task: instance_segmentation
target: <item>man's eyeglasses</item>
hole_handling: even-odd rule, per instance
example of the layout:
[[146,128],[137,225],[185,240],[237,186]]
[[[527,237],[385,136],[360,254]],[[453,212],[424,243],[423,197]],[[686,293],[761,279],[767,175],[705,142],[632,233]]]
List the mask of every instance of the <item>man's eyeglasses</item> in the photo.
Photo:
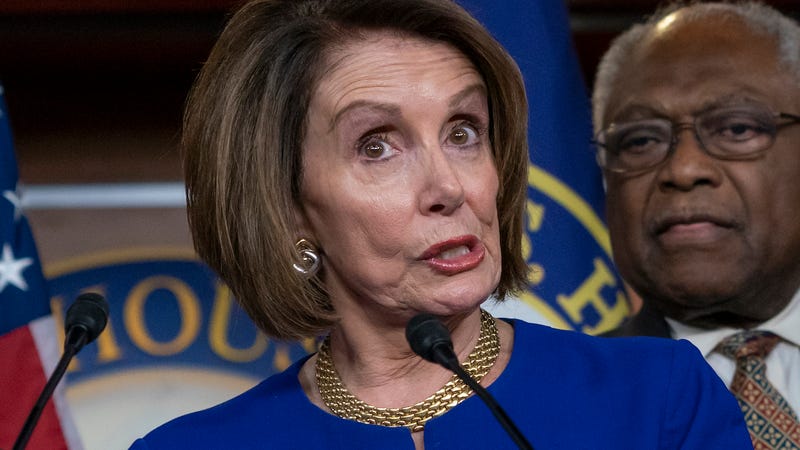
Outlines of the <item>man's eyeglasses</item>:
[[645,171],[656,166],[667,159],[677,146],[679,132],[687,128],[693,130],[697,140],[706,153],[722,160],[743,160],[756,158],[772,145],[780,128],[800,122],[800,116],[787,113],[775,113],[765,106],[749,104],[708,110],[696,116],[693,122],[674,123],[666,118],[653,118],[613,124],[598,133],[595,139],[598,164],[605,169],[614,172],[625,173]]

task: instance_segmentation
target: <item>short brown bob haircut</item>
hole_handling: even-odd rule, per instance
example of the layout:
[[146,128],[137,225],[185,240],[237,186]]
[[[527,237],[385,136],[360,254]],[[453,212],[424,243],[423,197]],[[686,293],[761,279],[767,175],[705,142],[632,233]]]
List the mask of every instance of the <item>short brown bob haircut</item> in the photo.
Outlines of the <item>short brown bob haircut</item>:
[[527,104],[521,73],[511,57],[473,17],[451,0],[255,0],[243,6],[227,24],[190,92],[184,118],[182,148],[186,181],[188,217],[196,250],[202,259],[220,275],[257,326],[267,335],[284,340],[319,336],[333,326],[337,318],[320,277],[304,279],[291,266],[300,259],[294,245],[299,237],[293,211],[299,200],[306,119],[312,94],[327,70],[326,55],[337,46],[362,39],[374,31],[389,31],[453,45],[472,61],[487,85],[491,121],[490,137],[501,186],[497,200],[501,244],[502,274],[496,293],[499,298],[526,285],[527,267],[521,251],[527,167]]

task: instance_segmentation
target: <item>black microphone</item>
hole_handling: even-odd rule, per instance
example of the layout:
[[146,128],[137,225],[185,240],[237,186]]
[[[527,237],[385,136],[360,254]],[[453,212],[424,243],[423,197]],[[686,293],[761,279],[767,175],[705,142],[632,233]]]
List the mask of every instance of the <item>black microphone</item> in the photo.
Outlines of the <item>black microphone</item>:
[[80,295],[71,306],[66,313],[65,324],[66,333],[64,351],[67,352],[69,348],[74,348],[74,354],[77,354],[83,346],[95,340],[106,326],[108,317],[108,306],[107,302],[101,295],[89,292]]
[[449,331],[439,319],[430,314],[423,313],[415,316],[408,323],[406,327],[406,338],[411,348],[416,354],[429,361],[439,364],[455,373],[481,398],[504,429],[520,449],[533,450],[531,445],[506,413],[491,395],[464,370],[461,366],[454,352],[452,342]]
[[13,446],[13,450],[23,450],[27,444],[45,406],[65,372],[71,360],[84,346],[97,338],[106,326],[108,318],[108,305],[103,296],[95,293],[85,293],[78,296],[66,313],[65,324],[66,331],[65,335],[64,352],[53,373],[48,380],[42,392],[30,413]]

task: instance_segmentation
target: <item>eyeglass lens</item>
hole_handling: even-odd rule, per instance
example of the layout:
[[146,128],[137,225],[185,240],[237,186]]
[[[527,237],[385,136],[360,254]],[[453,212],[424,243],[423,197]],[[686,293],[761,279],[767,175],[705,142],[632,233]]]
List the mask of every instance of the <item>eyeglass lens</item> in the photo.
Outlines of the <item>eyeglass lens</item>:
[[601,165],[611,170],[624,171],[642,170],[656,165],[666,159],[677,143],[677,134],[685,128],[694,129],[695,136],[707,153],[722,159],[740,159],[752,157],[772,145],[777,131],[777,115],[762,105],[743,105],[709,110],[696,116],[693,124],[676,123],[664,118],[653,118],[613,124],[598,135],[599,150],[598,159]]

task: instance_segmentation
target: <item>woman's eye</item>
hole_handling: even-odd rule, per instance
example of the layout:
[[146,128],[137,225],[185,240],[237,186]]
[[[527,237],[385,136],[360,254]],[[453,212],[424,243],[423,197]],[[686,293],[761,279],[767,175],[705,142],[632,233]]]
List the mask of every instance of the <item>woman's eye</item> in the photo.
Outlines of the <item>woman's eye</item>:
[[367,158],[374,159],[382,159],[391,155],[393,150],[391,145],[383,139],[374,137],[361,145],[361,151]]
[[453,129],[448,136],[448,141],[453,144],[461,146],[466,145],[471,145],[477,143],[479,139],[479,133],[473,126],[466,124],[461,124]]

